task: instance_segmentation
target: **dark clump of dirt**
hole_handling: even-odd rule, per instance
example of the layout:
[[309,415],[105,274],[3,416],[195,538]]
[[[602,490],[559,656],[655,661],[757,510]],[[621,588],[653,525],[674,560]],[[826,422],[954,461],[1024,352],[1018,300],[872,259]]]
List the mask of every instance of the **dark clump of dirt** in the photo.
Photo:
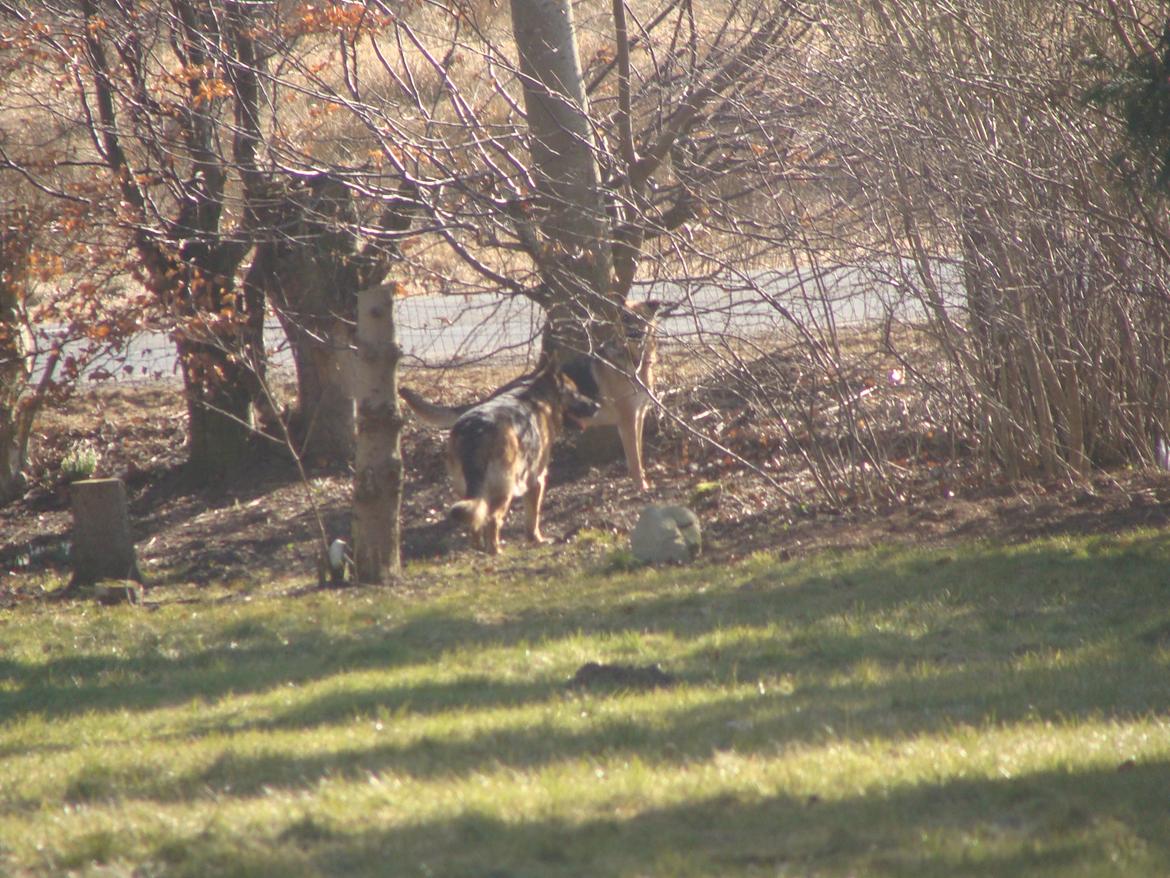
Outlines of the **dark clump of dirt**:
[[629,690],[663,688],[673,686],[678,682],[676,677],[663,671],[658,665],[605,664],[594,662],[588,662],[579,668],[568,684],[569,688],[593,690]]
[[[952,441],[948,458],[933,446],[935,425],[907,418],[913,404],[897,397],[899,390],[854,377],[851,388],[866,392],[875,428],[895,432],[910,451],[889,463],[897,482],[883,490],[828,490],[809,474],[810,438],[786,429],[759,399],[745,405],[741,382],[731,373],[718,382],[678,383],[666,397],[672,417],[659,416],[647,433],[646,462],[652,488],[642,493],[630,481],[612,428],[564,437],[555,448],[541,526],[547,537],[567,542],[583,532],[609,533],[624,540],[647,503],[687,504],[701,516],[704,533],[704,563],[722,564],[764,549],[792,558],[827,548],[843,548],[889,542],[928,544],[971,538],[1019,540],[1048,534],[1106,532],[1170,521],[1170,473],[1132,470],[1098,474],[1081,482],[1003,484]],[[0,595],[20,593],[22,578],[68,570],[69,496],[63,473],[81,448],[96,459],[95,475],[125,478],[138,556],[150,587],[281,580],[316,581],[317,559],[328,540],[350,537],[351,472],[345,463],[308,461],[308,485],[286,458],[274,453],[235,482],[212,486],[192,483],[183,473],[185,405],[177,385],[151,384],[89,389],[41,416],[35,438],[29,490],[23,497],[0,508]],[[452,499],[443,461],[443,434],[409,421],[402,441],[407,473],[402,513],[405,566],[468,551],[466,537],[447,522],[446,511]],[[504,529],[505,557],[524,555],[522,514],[513,513]],[[769,367],[791,395],[802,388],[795,364],[779,359]]]

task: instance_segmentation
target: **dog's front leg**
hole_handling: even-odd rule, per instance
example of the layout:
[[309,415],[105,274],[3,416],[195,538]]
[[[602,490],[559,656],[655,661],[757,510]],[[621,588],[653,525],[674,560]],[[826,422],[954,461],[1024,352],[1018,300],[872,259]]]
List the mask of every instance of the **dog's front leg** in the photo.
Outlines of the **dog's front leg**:
[[646,407],[637,400],[630,399],[617,401],[617,426],[626,460],[628,473],[638,487],[645,492],[650,488],[643,469],[643,454],[642,439]]

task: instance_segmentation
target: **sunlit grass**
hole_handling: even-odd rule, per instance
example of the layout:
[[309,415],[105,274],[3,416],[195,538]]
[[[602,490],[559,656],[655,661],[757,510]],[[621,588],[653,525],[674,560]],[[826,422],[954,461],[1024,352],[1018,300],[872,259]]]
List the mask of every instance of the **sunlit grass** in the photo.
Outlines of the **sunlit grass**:
[[[1170,675],[1170,539],[1146,532],[1005,547],[979,545],[929,552],[890,548],[783,563],[763,554],[733,566],[614,572],[589,537],[570,549],[510,550],[504,561],[418,567],[405,589],[358,589],[290,596],[255,587],[247,599],[179,604],[160,591],[156,608],[104,608],[82,603],[27,605],[0,613],[0,874],[352,875],[1161,875],[1170,870]],[[565,685],[587,661],[661,666],[677,685],[650,691],[582,691]]]

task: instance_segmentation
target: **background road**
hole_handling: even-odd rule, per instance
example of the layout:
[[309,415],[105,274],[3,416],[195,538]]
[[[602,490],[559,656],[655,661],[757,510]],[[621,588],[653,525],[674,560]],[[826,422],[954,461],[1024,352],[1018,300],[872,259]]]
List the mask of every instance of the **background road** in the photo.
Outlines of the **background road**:
[[[675,313],[660,323],[664,345],[702,343],[726,337],[761,339],[773,334],[791,336],[795,324],[812,329],[880,321],[892,315],[899,320],[921,319],[924,307],[912,291],[910,276],[881,264],[838,268],[817,273],[800,271],[767,272],[705,284],[648,283],[635,286],[634,299],[656,298],[680,304]],[[487,360],[496,362],[525,361],[537,350],[541,323],[539,309],[524,297],[505,299],[486,294],[473,296],[421,296],[399,299],[396,304],[398,339],[409,365],[442,368]],[[124,350],[96,358],[86,369],[87,378],[123,381],[180,380],[174,346],[165,333],[145,332],[136,335]],[[274,369],[291,371],[292,361],[279,325],[272,320],[265,337]],[[951,308],[960,307],[961,291],[954,266],[940,263],[937,272]],[[66,345],[66,353],[78,348]]]

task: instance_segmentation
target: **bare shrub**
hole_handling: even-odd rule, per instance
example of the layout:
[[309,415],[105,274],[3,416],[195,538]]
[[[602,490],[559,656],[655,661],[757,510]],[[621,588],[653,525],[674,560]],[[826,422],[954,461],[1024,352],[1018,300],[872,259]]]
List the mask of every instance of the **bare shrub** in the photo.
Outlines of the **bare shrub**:
[[1142,207],[1117,172],[1118,127],[1083,101],[1095,74],[1086,61],[1108,50],[1114,35],[1107,22],[1085,5],[1030,2],[926,3],[912,0],[837,5],[832,40],[826,42],[817,81],[826,109],[817,119],[825,147],[837,159],[838,191],[846,194],[855,220],[841,235],[911,296],[955,371],[952,411],[980,438],[985,457],[1011,476],[1084,474],[1093,466],[1150,460],[1156,442],[1166,436],[1167,297],[1165,251],[1146,230]]

